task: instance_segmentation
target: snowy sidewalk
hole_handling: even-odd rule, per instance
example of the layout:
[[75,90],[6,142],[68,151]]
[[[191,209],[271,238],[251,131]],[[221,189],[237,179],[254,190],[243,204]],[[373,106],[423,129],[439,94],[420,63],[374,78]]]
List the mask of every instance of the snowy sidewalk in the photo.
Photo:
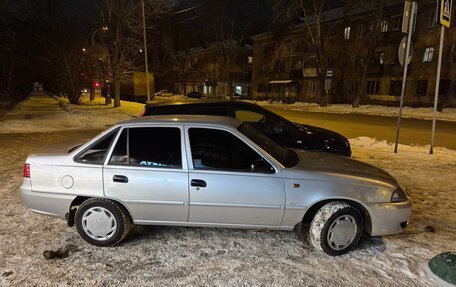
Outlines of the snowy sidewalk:
[[78,106],[68,104],[67,99],[58,99],[44,93],[32,93],[28,99],[20,103],[4,116],[0,120],[0,133],[15,133],[19,132],[24,133],[57,131],[67,129],[83,129],[104,128],[112,125],[118,122],[133,118],[136,111],[130,112],[121,108],[113,108],[112,106],[98,105],[84,105]]

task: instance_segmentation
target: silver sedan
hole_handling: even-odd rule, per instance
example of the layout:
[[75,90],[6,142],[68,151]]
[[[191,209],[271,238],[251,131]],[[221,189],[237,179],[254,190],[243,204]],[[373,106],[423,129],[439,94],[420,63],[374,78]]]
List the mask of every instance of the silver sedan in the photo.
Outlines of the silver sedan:
[[382,170],[355,160],[335,155],[286,149],[277,145],[250,125],[231,118],[206,116],[171,116],[167,115],[133,120],[115,125],[88,142],[66,153],[31,155],[27,158],[24,168],[24,178],[20,190],[24,202],[32,211],[66,219],[70,227],[75,225],[81,237],[90,243],[99,246],[117,245],[127,234],[131,224],[274,229],[296,231],[303,234],[316,250],[332,255],[341,255],[356,246],[362,234],[375,236],[399,233],[405,228],[411,215],[411,200],[395,179]]

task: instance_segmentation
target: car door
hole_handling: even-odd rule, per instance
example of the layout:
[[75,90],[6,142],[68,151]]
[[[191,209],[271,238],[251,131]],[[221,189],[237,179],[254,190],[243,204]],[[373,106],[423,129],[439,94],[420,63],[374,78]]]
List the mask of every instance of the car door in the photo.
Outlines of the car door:
[[254,149],[230,131],[205,127],[186,127],[188,139],[187,148],[187,154],[189,165],[190,204],[189,217],[190,222],[199,223],[235,225],[260,225],[277,226],[281,224],[285,206],[285,194],[283,180],[280,173]]
[[265,134],[280,145],[292,148],[303,148],[303,147],[307,141],[307,135],[296,127],[276,116],[272,114],[259,109],[253,109],[238,107],[233,107],[233,116],[238,119],[244,122],[248,122],[257,129]]
[[119,134],[117,141],[103,169],[104,192],[106,197],[117,199],[127,205],[135,223],[188,222],[188,175],[186,161],[182,160],[184,156],[182,127],[178,125],[156,126],[125,127]]

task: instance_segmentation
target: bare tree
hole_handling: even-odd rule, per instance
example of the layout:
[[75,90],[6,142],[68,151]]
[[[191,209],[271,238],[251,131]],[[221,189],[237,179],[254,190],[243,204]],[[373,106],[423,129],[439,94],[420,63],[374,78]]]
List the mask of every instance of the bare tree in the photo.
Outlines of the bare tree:
[[[291,19],[301,16],[300,19],[305,27],[304,38],[308,42],[315,57],[314,65],[319,83],[319,90],[320,106],[327,106],[327,96],[324,89],[327,63],[327,53],[324,48],[323,41],[323,16],[326,6],[326,0],[311,0],[307,1],[301,0],[275,0],[273,7],[274,14],[276,19],[283,17]],[[298,11],[301,15],[297,14]]]
[[237,22],[229,6],[240,4],[231,2],[221,1],[205,0],[203,3],[208,12],[206,16],[208,17],[207,22],[210,23],[210,30],[216,41],[215,45],[218,51],[221,61],[219,65],[218,78],[226,78],[228,87],[228,93],[231,99],[233,99],[234,92],[233,87],[233,81],[234,73],[242,72],[242,67],[236,63],[236,61],[248,35],[247,33],[250,22],[241,21]]
[[456,50],[454,44],[449,47],[450,69],[450,84],[448,90],[445,94],[439,96],[439,99],[437,107],[437,111],[442,112],[447,105],[450,99],[455,97],[456,95]]
[[[142,69],[144,66],[142,50],[143,50],[143,30],[141,6],[139,1],[129,0],[98,0],[98,8],[101,20],[100,27],[104,34],[104,40],[103,44],[108,50],[110,68],[114,85],[114,107],[120,106],[120,90],[122,81],[125,77],[126,72]],[[146,12],[146,28],[150,31],[157,28],[150,19],[169,11],[175,1],[167,0],[144,0]]]
[[[370,2],[369,10],[363,11],[367,15],[365,23],[360,26],[358,33],[359,38],[362,38],[362,44],[358,45],[355,44],[356,50],[350,52],[357,56],[353,64],[355,65],[354,69],[356,77],[360,79],[360,86],[356,89],[353,100],[352,105],[355,108],[359,107],[361,101],[366,97],[367,91],[367,83],[368,69],[374,60],[376,50],[379,45],[382,21],[384,21],[384,16],[385,0],[376,0]],[[354,2],[355,7],[363,7],[364,1],[360,0]]]

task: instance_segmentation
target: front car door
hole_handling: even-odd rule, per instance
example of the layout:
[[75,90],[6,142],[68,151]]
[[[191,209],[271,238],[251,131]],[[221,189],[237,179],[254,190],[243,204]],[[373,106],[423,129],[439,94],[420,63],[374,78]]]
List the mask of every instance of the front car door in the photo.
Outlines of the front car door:
[[187,166],[184,155],[182,125],[156,125],[154,126],[136,126],[124,127],[120,132],[114,147],[105,164],[103,170],[104,191],[106,197],[120,200],[127,206],[133,218],[134,222],[139,224],[156,223],[188,222],[188,179]]
[[285,205],[285,195],[283,179],[278,168],[273,168],[269,162],[249,145],[231,131],[206,127],[192,127],[186,126],[187,144],[187,153],[189,168],[190,201],[189,222],[200,224],[213,224],[246,226],[251,225],[279,226],[282,221]]

